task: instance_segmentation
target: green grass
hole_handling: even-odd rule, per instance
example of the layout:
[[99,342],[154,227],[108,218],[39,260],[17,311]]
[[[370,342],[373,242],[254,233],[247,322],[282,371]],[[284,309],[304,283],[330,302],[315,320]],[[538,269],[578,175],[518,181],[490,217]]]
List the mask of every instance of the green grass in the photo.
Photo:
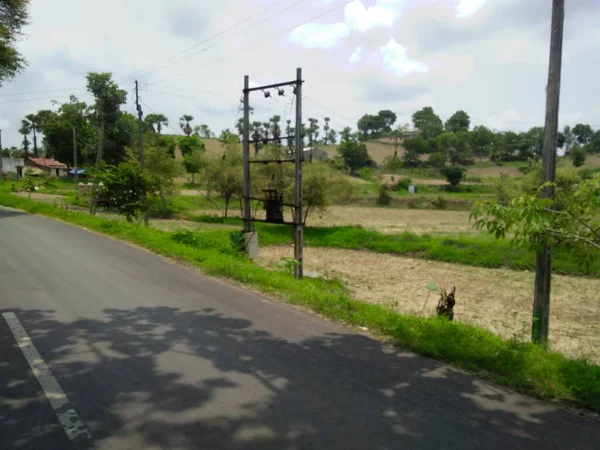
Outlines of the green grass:
[[469,370],[482,377],[511,387],[520,392],[544,399],[572,402],[600,412],[600,368],[582,359],[574,360],[532,344],[503,339],[488,331],[464,324],[449,322],[443,319],[406,316],[373,304],[363,303],[350,297],[344,287],[338,282],[319,279],[296,280],[285,272],[267,270],[256,266],[232,249],[228,232],[218,231],[197,233],[187,232],[169,233],[122,221],[108,220],[58,208],[48,204],[33,201],[0,191],[0,204],[59,219],[122,239],[150,249],[157,253],[196,265],[207,274],[231,279],[243,284],[251,285],[288,303],[301,306],[327,317],[350,325],[366,327],[378,335],[392,337],[401,346]]
[[[517,270],[535,270],[535,254],[525,249],[512,246],[509,240],[503,239],[497,240],[492,236],[484,233],[477,235],[419,235],[411,233],[393,234],[384,234],[357,226],[346,226],[342,227],[306,227],[304,234],[306,246],[325,247],[358,250],[369,250],[381,253],[401,255],[462,265],[491,268],[507,268]],[[581,265],[577,257],[568,252],[553,249],[553,271],[558,274],[600,277],[600,266],[596,264],[587,268]],[[268,224],[256,224],[261,245],[288,245],[294,243],[290,227]],[[187,216],[188,220],[211,223],[224,223],[223,218],[216,216]],[[242,220],[232,217],[225,222],[234,225],[242,225]]]

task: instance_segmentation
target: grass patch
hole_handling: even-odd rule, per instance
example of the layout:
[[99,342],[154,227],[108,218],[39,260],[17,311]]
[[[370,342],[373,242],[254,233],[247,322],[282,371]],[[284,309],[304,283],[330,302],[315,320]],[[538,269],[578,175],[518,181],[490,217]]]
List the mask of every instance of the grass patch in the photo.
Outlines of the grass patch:
[[[582,360],[573,360],[531,344],[502,339],[488,331],[464,324],[448,322],[442,319],[405,316],[379,306],[360,302],[349,297],[344,287],[337,282],[318,279],[296,280],[286,273],[269,271],[256,266],[233,249],[228,232],[212,231],[199,233],[187,232],[169,233],[121,221],[106,220],[83,213],[68,211],[46,204],[1,192],[0,204],[17,208],[33,213],[54,217],[135,243],[163,255],[176,258],[200,266],[207,274],[224,277],[254,286],[267,293],[273,293],[289,303],[306,307],[325,316],[351,325],[364,326],[379,334],[394,337],[399,344],[422,354],[452,363],[458,367],[470,370],[483,377],[512,387],[521,392],[544,399],[571,401],[600,412],[600,368]],[[349,232],[364,232],[364,230],[342,230],[328,236],[341,245],[346,241]],[[418,245],[419,236],[406,234],[403,241]],[[325,237],[324,230],[313,230],[313,239]],[[282,226],[272,229],[285,230]],[[271,238],[277,234],[270,232]]]
[[[224,277],[259,288],[262,292],[275,294],[288,303],[305,307],[325,316],[351,325],[367,327],[377,334],[392,337],[402,346],[471,371],[480,376],[511,387],[519,391],[539,398],[573,402],[600,412],[600,368],[581,359],[574,360],[532,344],[503,339],[485,330],[464,324],[448,322],[442,319],[406,316],[376,305],[364,303],[349,297],[344,287],[338,282],[319,279],[296,280],[285,272],[267,270],[254,265],[232,247],[229,232],[219,231],[170,233],[122,221],[108,220],[58,208],[51,205],[0,192],[0,204],[56,218],[119,238],[153,250],[157,253],[194,264],[210,275]],[[333,233],[328,236],[341,245],[351,233],[363,233],[360,229],[342,229],[337,236]],[[419,236],[405,235],[403,240],[419,246]],[[313,238],[326,236],[321,229]],[[263,232],[263,239],[270,234]]]

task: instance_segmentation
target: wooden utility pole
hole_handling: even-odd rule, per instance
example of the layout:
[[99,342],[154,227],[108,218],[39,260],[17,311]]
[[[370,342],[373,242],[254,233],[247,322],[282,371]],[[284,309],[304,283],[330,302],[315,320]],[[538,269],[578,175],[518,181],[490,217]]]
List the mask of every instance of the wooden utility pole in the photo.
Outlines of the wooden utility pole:
[[295,145],[295,201],[294,236],[295,244],[294,249],[296,264],[294,268],[294,274],[297,279],[302,279],[303,275],[303,222],[302,179],[303,146],[302,125],[302,69],[298,67],[295,90],[296,94],[296,122]]
[[[135,84],[136,106],[138,113],[138,124],[139,136],[140,158],[140,167],[143,174],[145,167],[144,149],[143,130],[143,112],[139,100],[138,86],[138,82],[136,79]],[[147,196],[145,190],[143,193],[143,215],[144,225],[148,227],[148,209]]]
[[[542,183],[544,184],[555,181],[559,105],[564,15],[564,0],[553,0],[552,12],[550,52],[546,104],[546,111],[544,135],[542,154]],[[544,345],[548,342],[550,307],[552,252],[551,246],[546,245],[536,254],[536,271],[533,311],[532,339],[534,343]],[[554,198],[554,188],[548,185],[541,193],[541,198]]]
[[78,164],[77,153],[76,132],[76,128],[74,127],[72,128],[73,138],[73,150],[74,174],[75,196],[76,201],[78,198]]
[[243,175],[244,179],[243,192],[244,228],[244,233],[249,233],[252,231],[251,212],[251,203],[250,199],[251,191],[250,168],[249,160],[250,156],[249,131],[249,114],[250,110],[249,99],[249,77],[247,74],[244,78],[243,105],[244,109],[243,128]]

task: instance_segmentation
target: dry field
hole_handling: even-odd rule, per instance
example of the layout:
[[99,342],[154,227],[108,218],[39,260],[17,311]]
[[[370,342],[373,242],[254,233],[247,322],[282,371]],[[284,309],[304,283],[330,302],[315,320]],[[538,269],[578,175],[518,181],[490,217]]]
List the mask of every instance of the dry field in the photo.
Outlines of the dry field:
[[[438,297],[433,291],[428,297],[427,285],[433,283],[445,288],[457,286],[457,303],[455,309],[455,319],[485,328],[506,338],[528,339],[530,335],[531,311],[534,276],[532,272],[469,267],[368,252],[325,248],[305,248],[305,266],[307,270],[344,280],[354,297],[363,301],[388,306],[402,313],[431,315],[435,313]],[[600,280],[554,275],[553,282],[550,346],[555,350],[573,356],[587,356],[600,363],[600,299],[597,294],[600,289]],[[271,266],[284,257],[290,257],[294,251],[289,247],[265,247],[260,250],[259,264]]]
[[490,167],[473,167],[469,168],[467,172],[467,176],[472,177],[478,177],[482,178],[491,177],[500,177],[501,174],[504,173],[514,177],[521,177],[524,175],[514,166],[494,166]]

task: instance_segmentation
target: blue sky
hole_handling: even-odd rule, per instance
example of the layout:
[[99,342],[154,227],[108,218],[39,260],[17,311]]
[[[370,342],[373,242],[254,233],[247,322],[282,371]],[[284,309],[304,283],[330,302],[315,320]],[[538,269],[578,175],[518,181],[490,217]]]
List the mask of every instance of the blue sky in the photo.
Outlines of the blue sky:
[[[212,1],[180,0],[32,0],[30,26],[26,28],[27,37],[18,45],[30,63],[25,72],[0,88],[0,122],[4,146],[17,145],[21,139],[17,132],[22,116],[51,106],[51,100],[66,101],[71,93],[89,101],[84,80],[87,71],[111,71],[122,87],[132,92],[134,79],[140,80],[145,113],[160,112],[167,114],[174,129],[178,131],[178,117],[185,112],[194,115],[196,124],[207,123],[214,131],[233,126],[237,119],[244,74],[255,83],[265,84],[294,78],[296,66],[304,68],[305,117],[330,117],[334,127],[354,126],[361,115],[389,108],[397,113],[401,122],[409,122],[413,111],[430,104],[444,119],[460,108],[468,111],[474,124],[483,124],[496,129],[526,129],[543,123],[550,32],[551,0],[311,0],[228,0]],[[600,2],[596,0],[569,0],[566,12],[560,115],[561,126],[582,121],[600,129],[600,94],[596,73],[600,63]],[[289,94],[269,100],[258,94],[252,98],[256,119],[262,121],[275,114],[291,118],[293,97]],[[131,94],[124,109],[134,112]]]

